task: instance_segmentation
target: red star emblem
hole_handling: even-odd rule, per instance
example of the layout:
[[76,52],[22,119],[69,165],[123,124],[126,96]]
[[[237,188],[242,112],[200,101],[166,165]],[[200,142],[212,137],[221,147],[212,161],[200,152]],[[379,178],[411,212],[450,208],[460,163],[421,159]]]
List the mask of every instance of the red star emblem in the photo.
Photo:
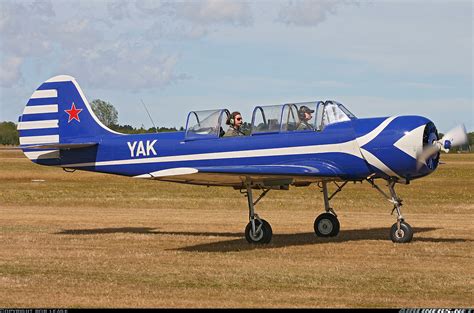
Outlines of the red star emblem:
[[68,122],[68,123],[72,120],[74,119],[80,122],[79,115],[78,117],[79,113],[84,109],[76,109],[75,105],[76,104],[72,103],[71,109],[64,111],[69,115]]

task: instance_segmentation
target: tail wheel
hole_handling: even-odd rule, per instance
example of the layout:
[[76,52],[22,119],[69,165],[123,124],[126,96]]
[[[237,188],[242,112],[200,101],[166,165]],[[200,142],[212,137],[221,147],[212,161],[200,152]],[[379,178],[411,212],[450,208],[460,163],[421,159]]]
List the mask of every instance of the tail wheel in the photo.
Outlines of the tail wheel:
[[335,236],[339,233],[340,225],[339,221],[338,221],[337,217],[330,213],[324,213],[320,215],[319,215],[315,221],[314,224],[314,230],[317,236],[322,237],[331,237]]
[[250,221],[247,225],[245,229],[245,237],[248,242],[252,244],[267,244],[271,241],[272,237],[272,229],[269,223],[262,219],[255,219],[255,232],[252,231],[252,224]]
[[395,243],[407,243],[411,241],[413,237],[413,231],[411,227],[407,222],[401,221],[400,224],[400,229],[398,229],[397,223],[393,224],[391,228],[390,233],[391,240]]

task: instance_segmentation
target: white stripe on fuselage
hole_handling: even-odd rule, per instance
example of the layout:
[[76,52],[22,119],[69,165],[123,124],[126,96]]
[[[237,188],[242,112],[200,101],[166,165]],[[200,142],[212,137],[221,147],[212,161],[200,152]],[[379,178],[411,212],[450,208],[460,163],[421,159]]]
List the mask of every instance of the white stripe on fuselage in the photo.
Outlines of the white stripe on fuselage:
[[367,162],[373,166],[375,166],[386,174],[390,176],[399,177],[399,175],[397,174],[379,159],[371,153],[366,150],[361,148],[362,153]]
[[321,145],[303,146],[265,149],[235,151],[193,154],[149,158],[139,159],[131,159],[108,161],[103,161],[86,163],[82,163],[62,165],[64,167],[78,167],[101,166],[136,164],[158,163],[169,162],[191,161],[206,160],[229,159],[238,158],[263,157],[293,155],[318,154],[321,153],[343,153],[353,155],[362,159],[363,158],[358,147],[356,140],[352,140],[344,143]]
[[365,135],[360,137],[356,139],[360,148],[360,150],[365,160],[371,165],[377,168],[382,171],[389,176],[400,177],[384,163],[374,155],[368,151],[363,148],[362,147],[370,142],[378,136],[392,121],[399,116],[394,116],[386,119],[381,123],[376,128]]
[[373,130],[365,135],[357,138],[357,141],[360,147],[362,147],[377,137],[394,119],[398,117],[399,116],[394,116],[386,119]]

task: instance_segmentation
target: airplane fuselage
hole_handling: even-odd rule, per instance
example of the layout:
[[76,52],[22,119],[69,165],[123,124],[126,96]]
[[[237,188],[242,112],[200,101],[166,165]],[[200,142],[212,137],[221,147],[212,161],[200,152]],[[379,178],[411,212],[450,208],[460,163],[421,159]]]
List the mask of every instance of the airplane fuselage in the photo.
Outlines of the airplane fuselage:
[[[392,176],[410,180],[428,174],[416,170],[415,152],[422,147],[422,138],[413,132],[423,132],[425,125],[431,121],[418,116],[399,116],[401,117],[360,119],[329,125],[321,132],[292,132],[195,140],[185,140],[185,132],[129,135],[101,135],[99,145],[85,149],[61,151],[59,159],[47,161],[63,167],[130,176],[138,176],[143,174],[177,168],[238,166],[280,164],[301,166],[315,164],[323,165],[324,171],[317,176],[337,177],[343,180],[361,180],[371,175],[382,177]],[[407,142],[397,146],[405,137]],[[414,139],[409,141],[411,135]],[[307,176],[314,174],[309,172]]]

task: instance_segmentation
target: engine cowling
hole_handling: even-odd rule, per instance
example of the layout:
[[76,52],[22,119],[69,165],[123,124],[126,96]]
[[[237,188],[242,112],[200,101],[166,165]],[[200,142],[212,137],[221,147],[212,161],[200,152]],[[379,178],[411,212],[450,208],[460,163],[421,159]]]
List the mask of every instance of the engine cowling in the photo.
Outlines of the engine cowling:
[[362,154],[375,174],[379,177],[387,178],[392,177],[397,178],[402,181],[407,181],[428,175],[437,168],[439,161],[439,153],[432,155],[427,161],[425,165],[419,166],[418,156],[423,152],[425,147],[438,140],[438,135],[437,130],[433,122],[426,118],[419,116],[396,116],[392,117],[367,119],[360,119],[355,122],[355,128],[357,139]]

